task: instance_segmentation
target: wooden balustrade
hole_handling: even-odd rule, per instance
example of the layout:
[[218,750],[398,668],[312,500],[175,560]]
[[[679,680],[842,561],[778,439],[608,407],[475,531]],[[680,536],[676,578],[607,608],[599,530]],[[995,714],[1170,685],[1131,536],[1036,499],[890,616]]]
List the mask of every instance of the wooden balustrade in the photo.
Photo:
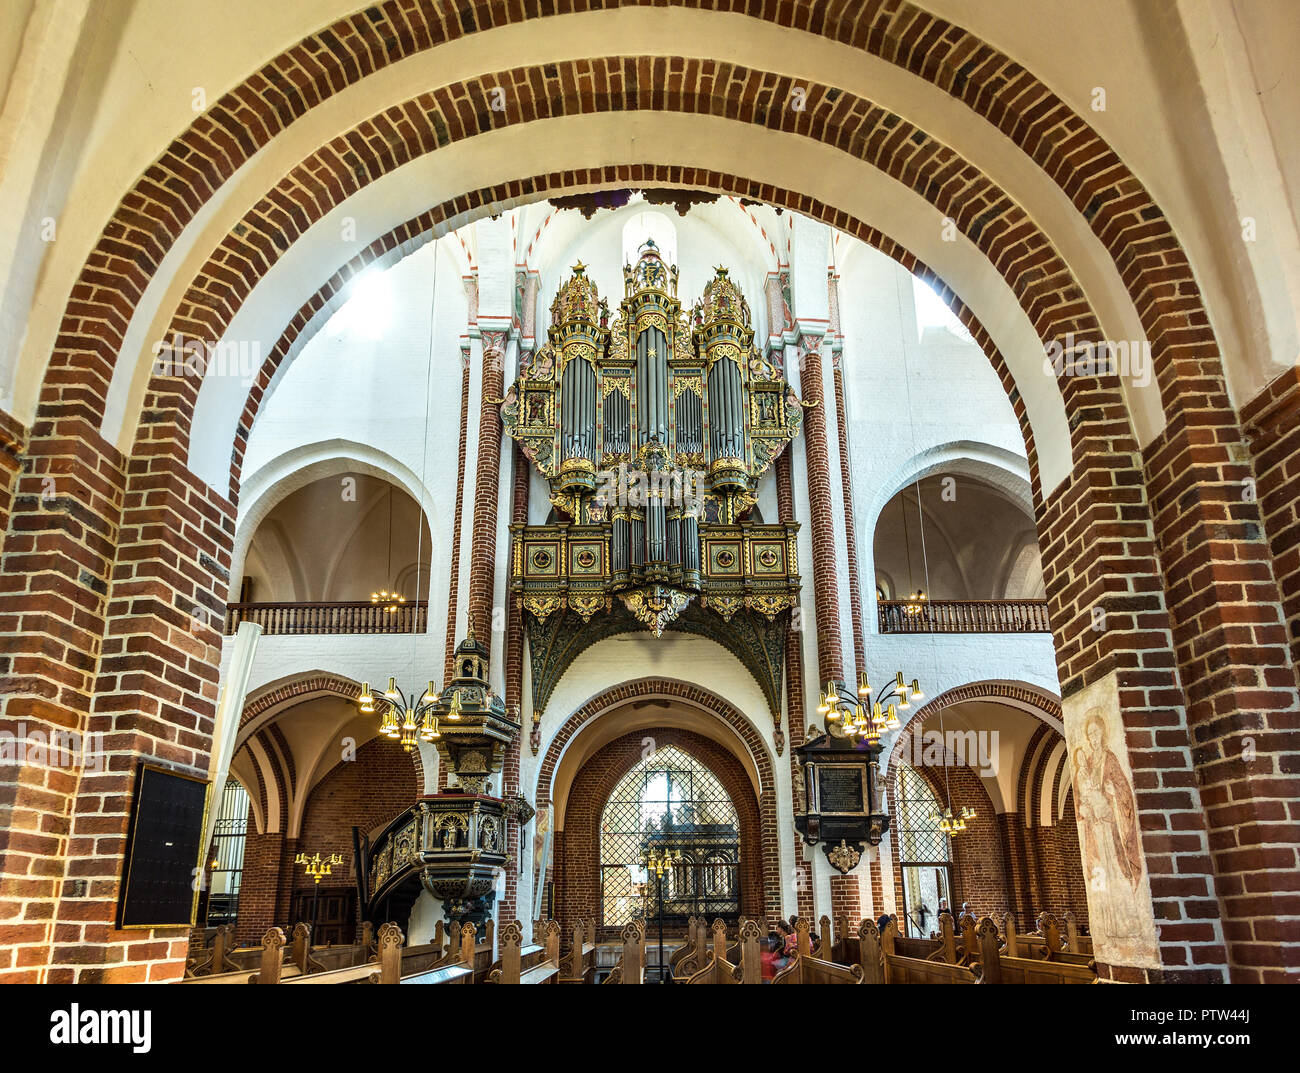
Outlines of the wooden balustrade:
[[373,604],[369,600],[341,602],[273,603],[234,603],[226,606],[225,634],[233,635],[241,622],[248,621],[261,625],[265,635],[332,635],[424,633],[427,626],[427,601],[414,601],[400,605],[390,612],[386,606]]
[[934,600],[918,604],[902,601],[880,601],[877,606],[880,633],[1021,633],[1050,632],[1046,600],[992,600],[980,601]]

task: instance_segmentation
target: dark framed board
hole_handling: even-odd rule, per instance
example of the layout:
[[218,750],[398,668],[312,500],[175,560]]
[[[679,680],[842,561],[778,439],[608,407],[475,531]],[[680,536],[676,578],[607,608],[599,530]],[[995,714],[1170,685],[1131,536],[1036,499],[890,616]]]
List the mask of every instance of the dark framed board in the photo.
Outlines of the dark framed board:
[[850,764],[817,764],[817,812],[826,815],[859,816],[866,814],[867,781],[865,765],[854,763]]
[[204,779],[180,774],[146,762],[137,768],[123,876],[118,905],[118,927],[123,929],[194,925],[201,884],[195,878],[203,874],[202,841],[206,823],[209,783]]

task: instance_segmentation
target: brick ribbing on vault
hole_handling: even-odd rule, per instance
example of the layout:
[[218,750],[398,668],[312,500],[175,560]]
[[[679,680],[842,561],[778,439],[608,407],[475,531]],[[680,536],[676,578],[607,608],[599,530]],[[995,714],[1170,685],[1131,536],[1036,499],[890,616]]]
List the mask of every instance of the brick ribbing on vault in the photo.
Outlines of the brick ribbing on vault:
[[461,529],[462,523],[467,452],[468,422],[470,391],[470,365],[468,352],[462,352],[463,369],[462,375],[457,480],[455,504],[451,536],[448,609],[445,648],[444,685],[452,680],[454,668],[454,652],[458,639],[456,635],[460,566]]
[[844,511],[844,524],[854,651],[855,673],[860,675],[866,672],[866,657],[863,621],[864,606],[862,602],[853,500],[843,379],[839,356],[834,356],[833,361],[834,396],[836,408]]
[[578,919],[598,918],[603,938],[615,938],[619,930],[604,923],[600,901],[600,839],[602,815],[610,795],[621,778],[642,760],[642,738],[651,736],[659,747],[673,744],[694,756],[717,777],[736,809],[740,828],[740,887],[742,916],[764,919],[769,927],[776,921],[764,903],[760,845],[765,833],[751,782],[739,760],[732,753],[709,738],[678,728],[653,728],[626,734],[598,750],[577,774],[569,792],[562,843],[556,852],[556,913],[564,932],[571,932]]
[[[517,714],[522,712],[523,664],[525,657],[525,634],[521,603],[508,597],[504,671],[505,691],[504,701],[508,708]],[[518,880],[523,842],[520,824],[509,822],[507,834],[508,849],[513,863],[506,868],[505,890],[500,905],[499,919],[508,922],[517,917]],[[530,484],[529,462],[517,444],[513,451],[512,524],[527,524]],[[528,728],[522,727],[506,748],[503,764],[504,795],[508,797],[520,793],[521,748]]]
[[[804,809],[804,780],[794,749],[804,744],[806,723],[802,641],[801,630],[791,630],[787,637],[785,647],[786,706],[788,718],[789,761],[793,809],[797,813]],[[811,865],[803,860],[803,843],[796,830],[792,834],[795,875],[796,911],[798,916],[812,920],[815,910],[812,870]],[[795,521],[792,471],[792,450],[785,450],[778,457],[775,463],[779,520],[783,523]],[[802,627],[802,616],[798,621]]]
[[469,618],[474,635],[485,645],[491,646],[502,432],[499,404],[504,392],[505,332],[482,332],[482,399],[480,413],[476,476],[472,519],[474,538],[471,545],[469,592]]
[[805,414],[804,432],[810,517],[808,538],[811,542],[819,672],[819,684],[845,677],[841,643],[836,539],[833,516],[826,408],[820,337],[800,339],[799,346],[802,357],[801,382],[803,402],[810,405]]
[[[622,704],[646,697],[674,697],[712,714],[735,730],[753,760],[759,779],[758,807],[760,816],[762,900],[764,918],[772,922],[781,915],[781,883],[778,844],[779,832],[772,757],[762,739],[745,717],[726,700],[700,686],[663,678],[642,678],[621,683],[592,698],[568,719],[553,736],[539,767],[537,798],[538,807],[551,804],[553,779],[564,749],[573,736],[589,721]],[[554,851],[557,859],[562,850],[558,834]]]
[[[1199,307],[1199,297],[1184,257],[1168,225],[1142,188],[1090,128],[1025,70],[960,29],[903,4],[896,8],[865,5],[855,12],[824,10],[777,16],[777,20],[863,48],[931,80],[996,125],[1060,183],[1131,280],[1141,278],[1147,266],[1131,254],[1136,241],[1150,245],[1163,257],[1159,282],[1165,294],[1175,293],[1178,303]],[[421,12],[374,8],[365,19],[344,20],[283,54],[266,70],[221,99],[174,144],[129,196],[83,273],[83,280],[95,281],[124,245],[138,244],[137,269],[147,273],[168,244],[166,230],[183,225],[219,183],[297,114],[379,64],[473,29],[518,17],[522,12],[483,9],[451,29],[434,8]],[[301,67],[300,87],[291,99],[279,92],[283,71]],[[816,109],[809,109],[794,123],[796,132],[811,129]],[[167,221],[152,235],[137,226],[142,219]],[[983,227],[987,214],[977,198],[966,198]],[[375,37],[376,28],[393,20],[390,35]],[[232,143],[227,131],[244,129],[246,136]],[[645,60],[648,75],[659,74],[652,61]],[[1141,314],[1156,302],[1138,301]],[[97,348],[111,354],[113,346]]]

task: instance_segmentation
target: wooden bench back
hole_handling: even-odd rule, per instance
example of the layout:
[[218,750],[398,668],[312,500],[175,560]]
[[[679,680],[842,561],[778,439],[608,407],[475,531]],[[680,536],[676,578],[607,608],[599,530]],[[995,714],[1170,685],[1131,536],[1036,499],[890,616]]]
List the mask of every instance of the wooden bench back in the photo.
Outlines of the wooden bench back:
[[892,921],[880,936],[884,982],[891,984],[912,984],[941,983],[974,984],[977,980],[969,968],[941,960],[942,950],[926,959],[912,957],[895,952],[900,944],[896,923]]

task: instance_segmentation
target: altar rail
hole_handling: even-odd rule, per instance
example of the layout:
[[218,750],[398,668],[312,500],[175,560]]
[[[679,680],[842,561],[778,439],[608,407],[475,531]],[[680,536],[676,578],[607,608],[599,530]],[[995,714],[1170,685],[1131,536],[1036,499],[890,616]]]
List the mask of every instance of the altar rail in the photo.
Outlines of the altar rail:
[[1001,600],[977,601],[935,600],[920,604],[918,610],[908,611],[919,606],[905,601],[879,601],[878,606],[879,631],[883,634],[912,633],[1022,633],[1051,632],[1046,600]]
[[427,601],[413,601],[399,606],[391,612],[383,605],[377,605],[367,601],[289,603],[234,603],[226,606],[225,633],[233,636],[241,622],[248,621],[261,625],[265,635],[320,635],[424,633],[427,625]]

